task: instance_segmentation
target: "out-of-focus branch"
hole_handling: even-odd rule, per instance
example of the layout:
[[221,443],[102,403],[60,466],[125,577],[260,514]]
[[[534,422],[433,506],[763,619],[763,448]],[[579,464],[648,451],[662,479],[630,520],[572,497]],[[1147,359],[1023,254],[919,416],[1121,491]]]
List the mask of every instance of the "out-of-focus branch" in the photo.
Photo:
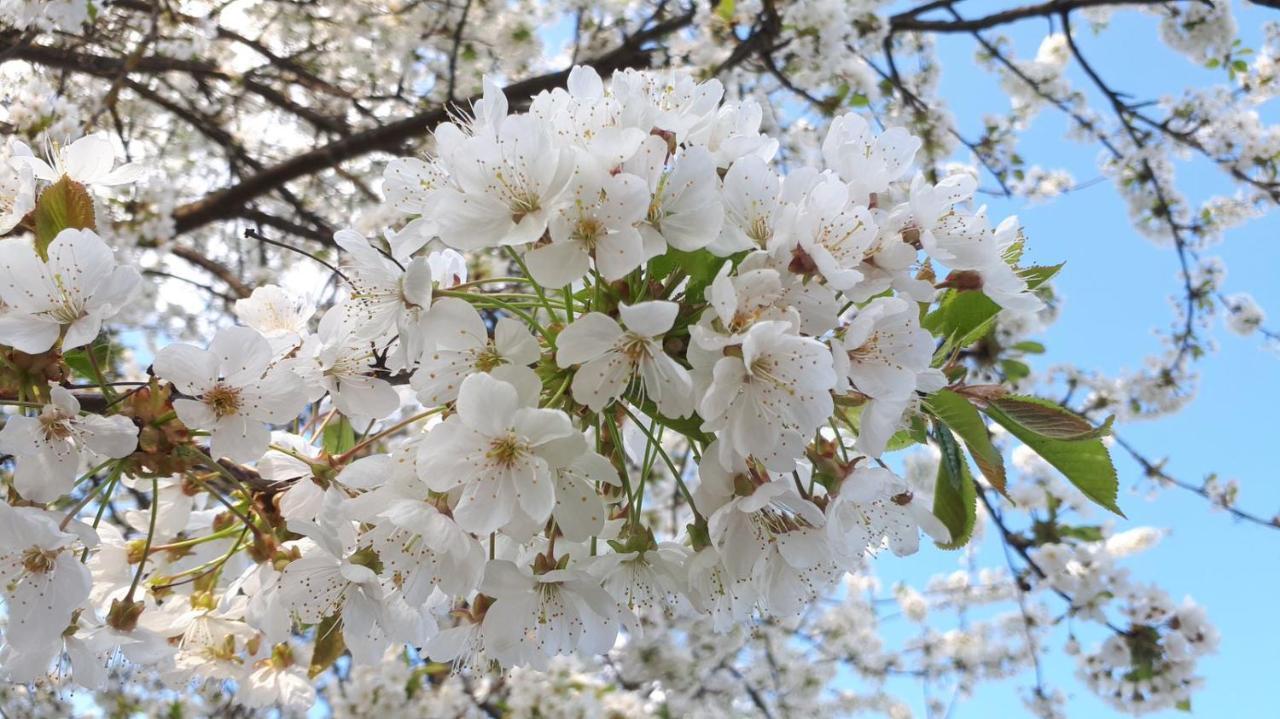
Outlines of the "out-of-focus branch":
[[1269,519],[1237,508],[1220,500],[1205,488],[1172,476],[1165,471],[1163,461],[1153,461],[1141,453],[1130,443],[1118,435],[1113,435],[1116,443],[1136,462],[1140,465],[1147,476],[1161,484],[1174,486],[1196,494],[1209,501],[1215,506],[1220,508],[1239,520],[1273,529],[1280,529],[1280,512]]
[[920,19],[919,15],[929,11],[945,8],[950,9],[954,2],[932,2],[923,7],[897,14],[890,17],[890,33],[907,31],[941,33],[964,33],[992,28],[1030,18],[1049,17],[1074,10],[1110,6],[1137,6],[1166,4],[1172,0],[1050,0],[1045,2],[1018,7],[981,17],[970,19],[936,20]]

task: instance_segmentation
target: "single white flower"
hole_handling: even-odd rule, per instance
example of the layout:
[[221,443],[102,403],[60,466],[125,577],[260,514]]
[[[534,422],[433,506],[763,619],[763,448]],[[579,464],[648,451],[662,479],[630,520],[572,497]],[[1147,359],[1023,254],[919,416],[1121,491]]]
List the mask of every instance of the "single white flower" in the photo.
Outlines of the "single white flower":
[[1225,298],[1224,303],[1229,313],[1226,318],[1226,324],[1233,333],[1243,336],[1247,336],[1253,333],[1266,322],[1266,313],[1249,293],[1235,293]]
[[84,136],[59,150],[51,158],[52,164],[31,155],[17,155],[14,160],[28,164],[37,178],[50,182],[56,182],[64,176],[85,185],[113,186],[135,182],[145,174],[145,168],[135,163],[129,163],[113,169],[115,162],[115,150],[106,132],[99,132]]
[[245,326],[220,329],[207,350],[186,344],[172,344],[157,352],[153,366],[157,375],[173,383],[185,397],[173,401],[175,412],[187,427],[211,430],[211,455],[239,462],[251,462],[261,458],[271,439],[267,425],[285,423],[296,417],[306,403],[305,388],[297,376],[285,367],[273,364],[270,344],[257,332]]
[[825,517],[817,506],[800,496],[789,475],[755,487],[751,495],[736,497],[712,514],[707,524],[711,541],[723,562],[729,578],[735,580],[752,579],[763,610],[778,616],[794,615],[830,588],[840,574],[825,533]]
[[315,704],[317,696],[307,671],[308,662],[289,644],[285,643],[269,648],[269,656],[258,661],[239,687],[236,697],[237,702],[249,708],[279,707],[284,710],[303,713],[309,710]]
[[363,420],[385,418],[400,407],[399,395],[390,383],[374,374],[375,351],[372,342],[360,329],[349,305],[338,305],[329,309],[320,320],[317,334],[307,340],[301,351],[302,359],[293,366],[311,389],[309,399],[313,401],[328,392],[336,408],[346,416]]
[[718,237],[724,218],[724,206],[720,198],[719,185],[714,162],[704,147],[692,147],[682,150],[667,169],[668,146],[663,138],[651,135],[645,139],[636,155],[622,166],[626,172],[637,175],[645,181],[652,198],[644,221],[639,228],[645,243],[646,257],[664,254],[669,246],[682,251],[690,252],[707,246]]
[[876,199],[880,206],[872,211],[878,226],[876,238],[864,252],[863,260],[858,269],[864,279],[845,293],[848,299],[860,304],[892,288],[899,296],[927,303],[931,302],[937,293],[932,281],[917,277],[915,271],[919,257],[920,231],[910,202],[889,203],[887,196]]
[[488,374],[480,373],[468,377],[460,387],[456,414],[432,428],[420,445],[417,466],[420,477],[432,491],[444,492],[460,486],[462,491],[452,514],[460,527],[479,534],[487,534],[504,527],[520,514],[538,523],[545,522],[555,507],[553,470],[570,463],[585,450],[585,440],[562,411],[522,406],[517,388]]
[[103,321],[115,315],[139,287],[140,275],[134,267],[117,266],[112,250],[91,230],[63,229],[47,247],[48,262],[42,260],[34,246],[24,239],[0,240],[0,298],[6,306],[0,313],[0,342],[30,354],[40,353],[52,348],[61,339],[61,349],[66,350],[89,344],[100,332]]
[[362,538],[377,552],[383,567],[383,589],[389,594],[399,593],[410,605],[423,606],[437,586],[447,596],[467,596],[480,582],[485,557],[481,545],[450,516],[442,495],[434,496],[417,473],[414,458],[417,447],[398,448],[393,455],[377,454],[356,460],[339,474],[337,481],[341,485],[363,487],[371,490],[346,502],[345,511],[352,519],[377,525]]
[[386,574],[383,584],[387,593],[398,592],[410,605],[419,606],[426,602],[436,587],[447,596],[465,596],[478,587],[485,559],[484,551],[479,542],[449,517],[427,502],[400,500],[383,515],[388,520],[371,531],[366,537],[378,554]]
[[551,242],[530,250],[525,257],[532,279],[549,288],[569,285],[587,275],[592,258],[603,280],[614,282],[644,264],[647,258],[643,240],[636,225],[646,217],[651,197],[643,180],[628,173],[611,174],[607,169],[588,159],[581,162],[565,202],[552,215],[549,228]]
[[671,329],[679,309],[675,302],[656,300],[629,305],[621,304],[618,309],[626,329],[615,320],[601,313],[594,312],[581,316],[561,332],[557,339],[556,362],[562,368],[578,365],[570,388],[574,399],[598,412],[623,394],[634,376],[638,373],[645,393],[665,416],[676,418],[687,416],[693,412],[692,381],[687,370],[665,353],[660,337]]
[[194,602],[185,595],[174,595],[154,611],[145,611],[139,622],[149,630],[176,643],[178,651],[173,658],[173,665],[163,672],[169,679],[184,682],[198,676],[213,679],[241,679],[244,675],[240,651],[256,633],[242,619],[248,599],[242,595],[227,591],[217,603]]
[[80,404],[71,392],[58,385],[50,385],[50,401],[37,416],[12,415],[0,431],[0,451],[17,457],[17,465],[14,474],[14,484],[19,493],[28,500],[42,503],[54,500],[70,491],[82,461],[82,453],[116,459],[128,456],[137,446],[138,429],[129,418],[118,415],[107,417],[95,415],[79,416]]
[[875,242],[877,226],[869,210],[864,206],[851,202],[849,187],[835,177],[827,175],[810,190],[798,212],[791,241],[796,258],[791,267],[802,272],[816,271],[836,290],[849,290],[862,280],[863,276],[859,269],[867,252]]
[[437,191],[437,209],[440,239],[458,250],[472,250],[490,247],[523,245],[538,240],[546,230],[551,214],[563,199],[576,165],[573,149],[558,145],[548,125],[533,116],[517,115],[505,118],[496,129],[496,135],[478,134],[465,138],[442,159],[456,184]]
[[689,145],[706,145],[714,124],[724,91],[723,85],[716,79],[698,83],[689,73],[675,69],[649,70],[624,69],[613,72],[610,91],[622,107],[622,125],[645,129],[654,128],[672,135],[677,143]]
[[433,296],[433,278],[429,261],[424,257],[410,258],[384,254],[378,250],[363,236],[353,230],[341,230],[334,234],[335,242],[351,256],[342,267],[351,284],[350,312],[361,337],[376,341],[397,334],[405,365],[416,362],[425,347],[424,324]]
[[953,269],[965,269],[986,265],[997,252],[984,217],[964,211],[956,206],[971,200],[978,184],[972,174],[962,172],[949,175],[935,185],[929,184],[921,173],[913,178],[909,192],[909,208],[914,218],[905,227],[918,236],[921,246],[931,257]]
[[718,108],[706,142],[707,148],[712,154],[719,168],[729,167],[742,158],[753,157],[768,162],[776,155],[779,145],[777,140],[759,131],[765,115],[762,106],[754,98],[747,98],[741,101],[727,101]]
[[508,317],[499,318],[495,324],[493,338],[489,336],[484,320],[471,304],[459,298],[449,297],[438,300],[432,307],[425,328],[428,344],[435,348],[425,353],[410,382],[420,401],[428,407],[440,406],[457,398],[460,385],[467,376],[477,372],[488,372],[499,378],[513,383],[528,382],[528,378],[516,379],[515,374],[532,375],[528,366],[538,361],[541,354],[538,342],[522,322]]
[[851,385],[854,390],[875,399],[902,399],[912,396],[921,383],[921,375],[926,373],[925,384],[933,390],[946,381],[938,371],[930,368],[934,350],[934,340],[931,334],[920,326],[918,306],[896,297],[881,297],[857,310],[841,336],[831,342],[836,371],[841,381],[836,391],[841,391]]
[[857,469],[842,482],[838,494],[827,507],[828,535],[843,560],[856,563],[867,551],[874,552],[886,543],[896,556],[905,556],[915,553],[919,547],[919,536],[921,529],[938,543],[951,542],[950,532],[930,510],[931,497],[913,491],[905,481],[887,469],[863,466]]
[[731,166],[724,177],[722,197],[725,209],[725,220],[718,238],[709,248],[718,255],[726,256],[743,250],[762,250],[776,245],[789,231],[794,212],[793,207],[781,201],[781,180],[763,159],[753,155],[740,159]]
[[160,665],[174,654],[174,648],[167,643],[164,637],[139,625],[128,631],[119,630],[100,622],[89,608],[85,608],[74,621],[63,627],[60,634],[36,648],[19,647],[11,642],[6,645],[0,655],[4,671],[12,681],[31,681],[47,677],[67,680],[66,664],[62,660],[65,655],[70,665],[70,678],[75,684],[90,690],[101,689],[106,683],[112,666],[118,666],[122,659],[140,666]]
[[35,186],[33,170],[29,164],[16,158],[30,154],[30,150],[22,143],[11,140],[10,151],[16,157],[11,157],[9,162],[0,166],[0,234],[7,233],[19,224],[22,220],[35,206]]
[[622,617],[633,631],[641,632],[641,626],[632,614],[648,614],[674,607],[687,593],[687,572],[685,566],[688,556],[687,550],[681,545],[665,541],[643,550],[631,551],[616,551],[598,558],[591,568],[592,573],[600,577],[602,586],[626,612],[622,612]]
[[234,307],[235,314],[242,323],[258,331],[271,342],[274,350],[280,354],[297,346],[309,333],[309,323],[316,310],[315,302],[304,296],[291,293],[273,283],[255,288],[249,297],[238,299]]
[[[85,541],[81,536],[61,530],[53,515],[35,508],[14,507],[0,501],[0,591],[5,599],[6,619],[4,638],[6,643],[21,652],[52,657],[51,647],[60,646],[63,632],[69,625],[72,614],[89,596],[91,581],[89,569],[79,561],[77,547]],[[92,531],[85,528],[88,538],[92,540]]]
[[891,127],[876,136],[865,118],[855,113],[847,113],[833,119],[822,145],[822,155],[828,167],[836,172],[850,187],[850,195],[856,202],[867,203],[873,194],[881,193],[888,189],[891,182],[901,177],[909,168],[922,143],[920,139],[901,127]]
[[323,532],[311,532],[312,542],[305,542],[301,557],[289,563],[282,571],[276,589],[275,600],[282,604],[297,621],[303,624],[317,624],[327,617],[341,614],[343,638],[355,661],[367,664],[377,664],[391,640],[384,628],[387,622],[384,616],[382,588],[377,574],[369,567],[355,561],[364,558],[363,553],[350,551]]
[[255,469],[262,479],[284,489],[278,496],[277,503],[281,516],[288,521],[299,521],[316,523],[325,505],[326,488],[315,479],[315,467],[324,466],[320,457],[320,449],[301,436],[283,431],[273,431],[271,435],[271,448],[255,463]]
[[816,429],[828,420],[834,407],[830,391],[837,382],[830,353],[824,345],[816,340],[794,334],[789,324],[781,321],[766,321],[752,325],[743,342],[740,355],[724,356],[715,363],[712,382],[701,402],[701,412],[706,430],[716,432],[721,439],[721,458],[727,465],[732,463],[732,456],[754,456],[779,469],[787,469]]
[[433,661],[449,663],[456,670],[463,670],[478,673],[490,670],[493,666],[494,660],[485,653],[481,621],[475,620],[466,609],[450,612],[459,619],[456,625],[442,629],[423,647],[425,654]]
[[623,125],[623,106],[611,93],[607,93],[602,80],[594,68],[587,66],[575,66],[570,71],[565,88],[556,88],[538,95],[532,101],[529,113],[545,121],[553,127],[558,137],[567,140],[589,157],[589,161],[600,164],[606,169],[613,169],[633,155],[648,134],[647,129]]
[[755,583],[750,575],[737,578],[730,575],[716,549],[707,545],[692,555],[687,564],[688,572],[689,599],[696,609],[710,616],[713,630],[718,633],[724,633],[750,620],[753,611],[759,599]]
[[595,578],[583,571],[571,568],[555,569],[536,575],[506,560],[493,560],[487,563],[480,591],[496,600],[486,613],[482,627],[485,652],[507,667],[515,666],[546,667],[550,658],[580,652],[585,655],[601,653],[612,648],[617,634],[617,604],[599,585]]
[[557,469],[555,473],[555,505],[553,513],[557,527],[569,541],[580,542],[600,534],[604,528],[608,515],[605,503],[597,490],[598,485],[621,486],[617,470],[610,460],[593,451],[587,451],[568,464]]
[[740,344],[750,326],[758,321],[779,320],[788,322],[795,330],[810,336],[821,336],[836,326],[838,305],[836,293],[823,283],[805,282],[804,278],[786,270],[785,263],[778,263],[773,254],[762,250],[748,254],[734,269],[729,262],[722,266],[706,295],[712,311],[704,312],[700,322],[690,327],[692,339],[705,349],[718,350],[730,345]]
[[395,158],[388,162],[383,174],[383,189],[388,204],[404,213],[422,216],[433,212],[435,192],[448,184],[447,175],[438,163],[414,158]]

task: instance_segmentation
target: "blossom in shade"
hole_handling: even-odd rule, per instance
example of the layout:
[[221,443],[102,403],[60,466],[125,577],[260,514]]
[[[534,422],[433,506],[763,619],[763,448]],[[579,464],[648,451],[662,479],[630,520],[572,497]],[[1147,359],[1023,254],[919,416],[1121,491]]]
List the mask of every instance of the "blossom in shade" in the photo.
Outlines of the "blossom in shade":
[[211,454],[215,457],[226,457],[238,462],[253,462],[263,455],[270,441],[269,424],[285,423],[296,417],[306,403],[306,392],[302,382],[291,370],[272,362],[271,346],[258,332],[246,327],[232,327],[219,330],[207,350],[187,344],[171,344],[157,352],[153,367],[158,376],[173,383],[185,397],[174,400],[174,411],[188,427],[206,429],[211,432]]

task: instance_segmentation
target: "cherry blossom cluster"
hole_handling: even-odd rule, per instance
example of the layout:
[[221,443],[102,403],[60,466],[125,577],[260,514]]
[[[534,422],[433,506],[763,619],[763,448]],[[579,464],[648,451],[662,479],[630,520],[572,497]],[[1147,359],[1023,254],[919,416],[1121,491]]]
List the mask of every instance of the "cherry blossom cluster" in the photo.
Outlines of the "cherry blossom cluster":
[[[146,667],[174,688],[196,679],[233,682],[237,704],[305,712],[318,697],[312,678],[348,655],[355,674],[408,655],[463,695],[494,668],[546,678],[613,651],[619,656],[618,681],[668,652],[643,675],[676,690],[698,674],[651,677],[679,666],[678,652],[716,653],[717,636],[744,635],[752,622],[788,630],[884,548],[900,557],[919,551],[921,533],[946,548],[964,547],[975,527],[976,492],[1011,495],[982,412],[1080,483],[1076,452],[1089,461],[1088,498],[1115,510],[1115,477],[1097,428],[1059,407],[974,378],[958,352],[997,326],[1035,326],[1045,308],[1042,286],[1056,269],[1020,265],[1024,240],[1015,217],[994,223],[972,202],[978,181],[967,170],[931,179],[914,166],[922,142],[900,126],[879,131],[856,112],[834,118],[811,165],[776,162],[780,142],[761,131],[763,109],[751,100],[724,102],[722,84],[671,71],[618,71],[607,81],[587,66],[573,68],[564,87],[539,93],[518,113],[493,81],[467,116],[437,126],[429,156],[394,158],[385,168],[380,233],[343,228],[332,237],[337,259],[250,232],[297,254],[334,290],[264,283],[233,305],[239,324],[219,327],[204,342],[169,342],[145,360],[114,322],[150,283],[115,251],[96,193],[140,180],[138,164],[117,165],[113,143],[100,133],[36,151],[14,142],[2,182],[11,192],[0,249],[0,400],[9,406],[0,447],[13,460],[10,501],[0,504],[6,616],[0,666],[12,682],[55,674],[87,688],[102,687],[112,666]],[[929,642],[945,655],[979,657],[992,673],[1035,650],[982,636],[1029,623],[1022,614]],[[1191,612],[1143,618],[1169,658],[1144,679],[1185,680],[1168,628],[1203,626]],[[895,472],[891,452],[934,443],[941,453],[924,480]],[[857,635],[856,618],[833,616],[818,631],[834,651]],[[786,682],[816,693],[831,677],[798,664]],[[695,647],[668,641],[680,626],[709,628]],[[922,617],[928,604],[905,589],[897,596],[907,617]],[[1113,691],[1114,662],[1088,675],[1099,690]],[[1083,615],[1094,585],[1069,587]],[[748,679],[717,676],[726,695]],[[957,434],[985,477],[974,480]]]

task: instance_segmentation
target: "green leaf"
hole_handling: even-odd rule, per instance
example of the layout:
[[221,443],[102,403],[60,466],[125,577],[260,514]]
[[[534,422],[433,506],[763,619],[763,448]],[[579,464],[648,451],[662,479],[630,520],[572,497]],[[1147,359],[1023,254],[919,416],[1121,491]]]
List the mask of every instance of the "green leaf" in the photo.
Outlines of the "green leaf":
[[984,337],[991,328],[1000,309],[998,305],[981,292],[947,290],[940,301],[938,308],[925,317],[922,325],[934,335],[954,339],[953,346],[962,347],[970,345]]
[[338,455],[349,451],[356,446],[355,432],[349,420],[344,416],[339,415],[334,421],[330,421],[324,428],[323,439],[323,449],[330,455]]
[[646,396],[642,396],[639,392],[633,392],[626,395],[627,401],[640,410],[644,415],[656,421],[659,425],[672,430],[690,439],[704,443],[708,443],[715,438],[703,432],[702,427],[703,422],[696,414],[683,418],[673,418],[667,417],[658,412],[656,404]]
[[948,427],[960,436],[983,476],[1002,494],[1006,494],[1006,473],[1001,453],[992,444],[985,422],[975,407],[963,397],[950,390],[942,389],[926,398],[925,403],[929,410]]
[[1018,273],[1027,283],[1028,289],[1033,290],[1037,289],[1046,283],[1059,273],[1066,263],[1060,263],[1056,265],[1046,266],[1033,266],[1022,269]]
[[92,198],[84,186],[63,175],[60,180],[51,185],[41,193],[33,210],[36,236],[35,247],[40,256],[47,260],[47,248],[60,231],[67,229],[93,229],[95,225],[95,217]]
[[[1026,426],[996,402],[992,402],[983,411],[1053,466],[1094,502],[1120,516],[1125,516],[1117,505],[1118,479],[1110,454],[1098,435],[1082,435],[1075,439],[1062,439],[1046,436]],[[1016,406],[1024,409],[1031,404],[1020,401],[1027,398],[1013,398]],[[1023,412],[1022,417],[1042,415]]]
[[720,0],[715,9],[716,14],[727,23],[731,23],[735,12],[735,0]]
[[1192,704],[1190,699],[1184,699],[1177,702],[1175,706],[1177,710],[1190,713],[1192,710]]
[[[63,358],[67,365],[77,374],[90,381],[96,381],[95,374],[88,353],[90,347],[81,347],[64,353]],[[110,352],[110,343],[100,336],[91,346],[94,358],[100,368],[109,368]]]
[[[1001,307],[980,291],[965,291],[947,290],[940,298],[938,308],[923,318],[922,325],[934,335],[948,339],[945,355],[954,347],[966,347],[983,338],[992,328]],[[1035,290],[1047,282],[1061,270],[1063,264],[1049,266],[1033,266],[1017,271],[1026,282],[1029,290]]]
[[933,512],[951,533],[952,542],[937,545],[944,549],[957,549],[963,547],[970,540],[976,520],[976,487],[958,443],[947,426],[935,421],[935,437],[938,441],[941,455],[935,489]]
[[324,617],[316,627],[316,637],[310,665],[308,671],[309,677],[314,678],[328,669],[346,650],[342,629],[342,622],[340,614]]
[[[1019,232],[1019,237],[1005,249],[1002,255],[1002,259],[1009,265],[1016,268],[1018,264],[1021,260],[1025,249],[1025,239]],[[1015,171],[1015,175],[1020,179],[1024,179],[1025,173],[1020,169]],[[1018,164],[1022,164],[1019,159]]]
[[1063,525],[1058,528],[1058,532],[1061,537],[1069,537],[1088,542],[1096,542],[1104,540],[1104,536],[1100,527],[1096,525],[1085,525],[1079,526]]
[[1043,354],[1046,350],[1045,345],[1039,342],[1033,341],[1023,341],[1013,344],[1011,349],[1028,354]]
[[1032,432],[1052,439],[1069,440],[1092,439],[1108,435],[1114,418],[1110,416],[1101,426],[1096,427],[1080,416],[1050,401],[1036,397],[1023,395],[1009,395],[990,402]]
[[1013,383],[1026,378],[1031,374],[1030,366],[1020,361],[1011,359],[1004,359],[1000,361],[1000,365],[1007,381]]
[[710,285],[725,260],[704,249],[691,252],[684,252],[671,248],[664,254],[652,260],[649,267],[650,277],[660,280],[667,278],[671,273],[679,269],[688,277],[684,290],[686,304],[696,305],[703,302],[706,288]]

